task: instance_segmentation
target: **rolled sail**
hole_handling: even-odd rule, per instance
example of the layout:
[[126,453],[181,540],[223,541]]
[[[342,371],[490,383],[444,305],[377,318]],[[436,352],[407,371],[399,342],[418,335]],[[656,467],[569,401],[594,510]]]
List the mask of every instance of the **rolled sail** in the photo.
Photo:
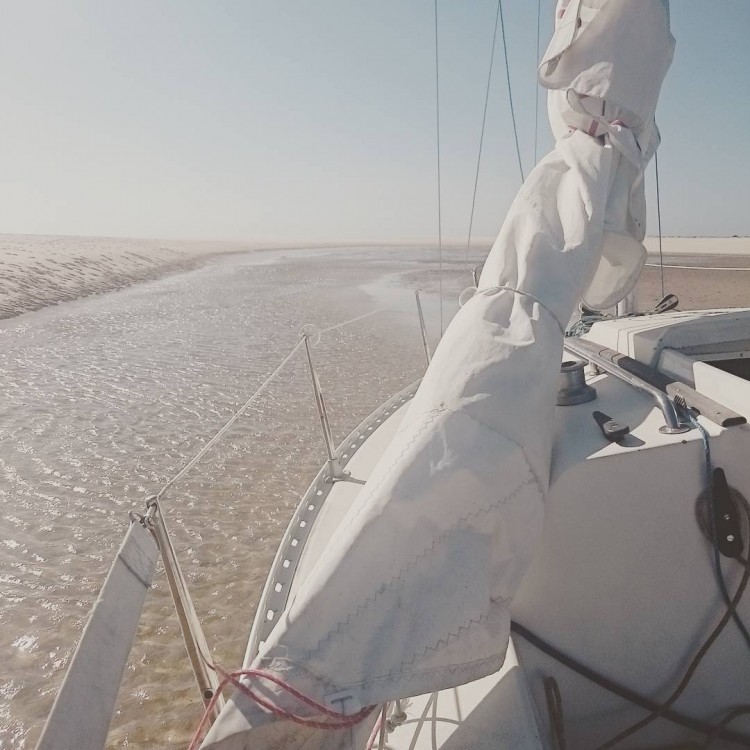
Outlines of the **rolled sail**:
[[[614,304],[633,284],[643,261],[644,214],[643,169],[659,141],[653,117],[659,90],[674,51],[667,3],[660,0],[565,0],[558,4],[555,35],[539,69],[540,82],[550,89],[550,117],[557,146],[532,171],[515,200],[487,260],[475,295],[462,307],[449,326],[399,430],[331,542],[263,646],[252,667],[271,673],[317,703],[348,714],[398,698],[426,693],[475,680],[501,668],[508,643],[512,599],[532,557],[541,531],[550,470],[551,434],[564,331],[582,294],[594,308]],[[279,710],[264,710],[241,692],[233,696],[204,742],[203,748],[343,748],[364,746],[375,717],[339,730],[304,727],[277,715],[284,710],[314,719],[317,712],[266,681],[249,678],[245,680]]]

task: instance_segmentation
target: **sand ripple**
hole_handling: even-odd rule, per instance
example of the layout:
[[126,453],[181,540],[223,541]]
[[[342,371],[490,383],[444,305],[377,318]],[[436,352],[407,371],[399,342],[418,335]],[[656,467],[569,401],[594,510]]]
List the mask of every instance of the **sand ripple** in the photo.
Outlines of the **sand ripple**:
[[180,242],[137,239],[11,235],[0,235],[0,319],[39,309],[48,305],[75,299],[92,294],[121,288],[137,282],[196,266],[215,254],[243,250],[243,246],[236,243]]

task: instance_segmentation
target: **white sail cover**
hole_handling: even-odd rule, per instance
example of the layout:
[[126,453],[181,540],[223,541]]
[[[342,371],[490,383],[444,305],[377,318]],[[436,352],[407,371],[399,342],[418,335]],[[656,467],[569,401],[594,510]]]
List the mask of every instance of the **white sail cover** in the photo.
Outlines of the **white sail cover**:
[[[398,432],[331,543],[265,643],[252,667],[269,671],[315,701],[348,714],[396,698],[424,693],[475,680],[501,667],[509,639],[511,602],[540,537],[550,468],[551,436],[564,329],[586,289],[598,303],[611,302],[631,283],[643,236],[642,171],[657,141],[653,121],[659,87],[674,53],[666,2],[657,0],[571,0],[558,4],[557,30],[540,69],[540,81],[551,89],[551,120],[558,140],[555,149],[534,168],[514,202],[484,268],[477,291],[451,322]],[[216,750],[363,747],[375,716],[355,729],[317,730],[281,720],[238,692],[229,702],[202,745]],[[315,711],[260,679],[246,682],[291,713],[314,716]]]

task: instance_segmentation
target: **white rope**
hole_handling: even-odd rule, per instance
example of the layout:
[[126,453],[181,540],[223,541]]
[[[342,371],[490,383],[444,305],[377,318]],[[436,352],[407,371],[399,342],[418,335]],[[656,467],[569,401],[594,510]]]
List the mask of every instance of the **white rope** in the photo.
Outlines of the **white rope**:
[[668,268],[688,270],[717,271],[729,271],[733,272],[738,271],[750,271],[750,266],[742,267],[703,266],[687,265],[676,265],[668,263],[664,264],[660,263],[646,263],[644,267],[663,268]]
[[533,294],[505,285],[497,285],[499,286],[489,287],[476,292],[476,296],[480,294],[485,295],[493,294],[497,291],[509,291],[515,294],[529,298],[536,303],[550,315],[557,324],[564,337],[565,335],[565,328],[561,323],[555,314],[543,301]]
[[237,420],[252,404],[265,389],[277,376],[283,368],[303,345],[305,340],[300,340],[279,365],[260,386],[255,392],[209,441],[185,466],[182,470],[168,481],[157,494],[157,499],[161,498],[167,489],[188,473],[190,470],[226,432]]
[[321,334],[342,328],[356,322],[376,314],[387,310],[389,308],[382,307],[372,311],[361,315],[338,324],[333,325],[320,331]]

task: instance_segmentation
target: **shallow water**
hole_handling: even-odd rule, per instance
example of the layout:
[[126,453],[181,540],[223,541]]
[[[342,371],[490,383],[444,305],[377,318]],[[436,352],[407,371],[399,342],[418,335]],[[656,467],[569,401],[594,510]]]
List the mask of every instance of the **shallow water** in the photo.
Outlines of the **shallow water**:
[[[323,329],[383,307],[389,308],[326,334],[314,352],[337,440],[394,392],[420,376],[424,365],[413,295],[415,285],[432,292],[423,298],[433,339],[439,332],[435,253],[417,248],[322,249],[229,255],[195,271],[28,314],[0,323],[0,375],[5,393],[0,406],[0,660],[0,748],[33,748],[87,615],[127,526],[128,510],[142,511],[144,500],[185,464],[260,384],[297,342],[300,326],[311,322]],[[298,355],[207,457],[166,495],[163,507],[215,660],[229,668],[240,665],[256,602],[277,544],[299,496],[322,463],[324,453],[305,363]],[[110,734],[109,747],[184,747],[202,711],[163,577],[159,575],[146,606]],[[462,252],[446,256],[445,322],[455,310],[456,293],[468,281]]]

